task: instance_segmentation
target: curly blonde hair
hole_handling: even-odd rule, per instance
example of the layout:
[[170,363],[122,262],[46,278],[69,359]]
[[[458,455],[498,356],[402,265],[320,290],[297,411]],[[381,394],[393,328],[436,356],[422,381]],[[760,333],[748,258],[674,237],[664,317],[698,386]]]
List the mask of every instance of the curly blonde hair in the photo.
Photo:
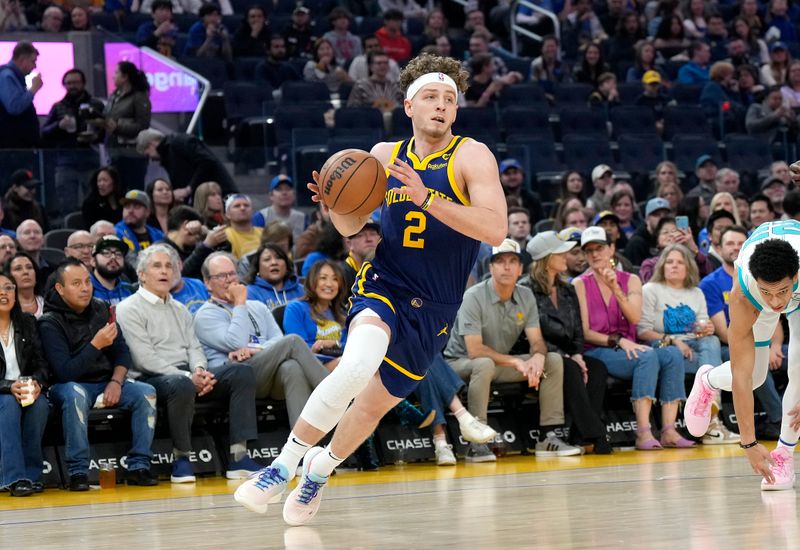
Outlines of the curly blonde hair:
[[425,53],[411,60],[401,72],[399,84],[404,94],[410,85],[417,79],[427,73],[444,73],[454,80],[460,93],[465,93],[468,88],[469,74],[462,66],[460,62],[453,58],[429,54]]

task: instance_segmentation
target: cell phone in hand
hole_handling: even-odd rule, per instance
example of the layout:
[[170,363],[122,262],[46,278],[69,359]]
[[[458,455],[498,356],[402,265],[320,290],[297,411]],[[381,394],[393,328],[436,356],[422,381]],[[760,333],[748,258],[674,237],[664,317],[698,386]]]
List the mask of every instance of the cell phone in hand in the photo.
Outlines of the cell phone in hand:
[[113,305],[109,307],[109,317],[108,324],[112,324],[116,322],[116,307],[117,306]]
[[687,216],[678,216],[674,219],[676,219],[676,225],[679,230],[685,230],[689,229],[689,225],[688,218]]

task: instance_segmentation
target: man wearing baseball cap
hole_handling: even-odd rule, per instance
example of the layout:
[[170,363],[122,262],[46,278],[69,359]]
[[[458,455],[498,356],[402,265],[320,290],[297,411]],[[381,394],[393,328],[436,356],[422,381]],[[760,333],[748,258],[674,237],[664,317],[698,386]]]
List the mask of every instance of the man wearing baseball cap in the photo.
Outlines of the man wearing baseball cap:
[[509,206],[515,206],[524,208],[530,213],[529,220],[532,227],[540,220],[545,218],[540,196],[525,186],[525,176],[522,164],[517,159],[511,158],[507,158],[502,161],[499,166],[500,176],[501,183]]
[[566,275],[569,282],[576,277],[582,274],[588,266],[584,253],[580,246],[582,230],[576,227],[567,227],[559,232],[559,238],[562,240],[576,243],[576,246],[566,253],[567,271]]
[[45,210],[35,199],[37,188],[41,185],[41,181],[35,178],[32,171],[27,169],[19,169],[11,174],[8,182],[7,191],[4,197],[4,216],[2,220],[2,227],[9,230],[14,231],[24,220],[32,219],[38,222],[45,233],[50,228]]
[[596,212],[610,209],[611,190],[614,180],[614,173],[610,166],[603,164],[595,166],[591,173],[592,183],[595,190],[587,201],[587,207]]
[[109,305],[115,305],[129,296],[133,294],[133,287],[123,276],[125,265],[125,257],[129,251],[128,245],[114,235],[106,235],[97,240],[92,251],[92,255],[94,262],[94,268],[90,274],[94,297],[105,302]]
[[776,218],[783,216],[783,202],[787,192],[787,185],[781,177],[773,176],[769,176],[761,182],[760,189],[761,193],[769,197],[776,211]]
[[715,184],[716,176],[718,167],[712,156],[704,154],[698,157],[695,164],[695,175],[699,183],[686,194],[687,197],[701,196],[706,204],[710,204],[710,201],[717,192]]
[[642,83],[644,87],[643,93],[636,98],[635,105],[640,106],[646,106],[652,109],[656,119],[657,130],[663,129],[664,110],[671,99],[663,93],[661,84],[662,84],[661,76],[659,72],[654,70],[650,70],[645,72],[642,78]]
[[[491,277],[478,283],[467,290],[444,354],[446,360],[461,378],[468,382],[468,408],[470,413],[485,424],[492,382],[527,382],[528,386],[539,391],[540,423],[540,439],[536,445],[537,457],[570,456],[580,454],[580,448],[569,445],[556,436],[555,429],[564,424],[563,363],[560,355],[548,352],[539,325],[539,316],[535,298],[531,290],[516,283],[522,273],[519,244],[511,239],[506,239],[498,246],[493,248],[490,263]],[[487,462],[496,460],[494,455],[485,444],[471,443],[466,456],[467,462]],[[511,350],[524,330],[530,345],[530,354],[511,356]]]
[[292,229],[293,239],[295,243],[305,229],[305,215],[300,211],[292,207],[296,206],[296,195],[293,180],[289,176],[281,174],[274,177],[271,181],[269,188],[270,205],[253,214],[253,227],[264,227],[275,221],[280,221],[287,224]]
[[649,200],[646,205],[645,212],[645,223],[634,232],[627,245],[624,252],[625,257],[634,265],[641,265],[643,261],[657,254],[656,228],[661,218],[670,213],[670,204],[666,199],[658,197]]
[[142,190],[129,190],[121,201],[123,208],[123,219],[115,225],[117,235],[129,248],[135,254],[156,242],[163,239],[164,235],[161,230],[146,223],[150,213],[151,205],[149,196]]

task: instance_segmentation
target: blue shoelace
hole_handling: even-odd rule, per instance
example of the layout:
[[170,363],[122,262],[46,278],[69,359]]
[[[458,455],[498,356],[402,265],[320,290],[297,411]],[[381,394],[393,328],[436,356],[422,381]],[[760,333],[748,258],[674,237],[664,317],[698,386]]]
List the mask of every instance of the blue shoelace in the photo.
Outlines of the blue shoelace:
[[278,469],[273,467],[267,467],[257,474],[258,478],[255,484],[260,490],[266,490],[275,485],[286,482],[286,481],[280,474]]
[[311,500],[316,497],[320,488],[325,484],[312,481],[309,479],[307,477],[300,490],[300,494],[297,500],[303,504],[308,505]]

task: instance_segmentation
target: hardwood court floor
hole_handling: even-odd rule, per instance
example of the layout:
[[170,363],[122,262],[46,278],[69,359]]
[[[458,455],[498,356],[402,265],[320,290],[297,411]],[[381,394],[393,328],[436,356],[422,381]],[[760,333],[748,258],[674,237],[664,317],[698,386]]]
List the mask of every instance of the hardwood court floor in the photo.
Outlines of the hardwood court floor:
[[357,549],[434,548],[486,549],[515,548],[560,549],[578,548],[619,549],[629,548],[711,550],[800,548],[795,491],[761,493],[758,482],[736,446],[721,446],[687,450],[670,450],[652,453],[622,452],[606,457],[538,459],[528,456],[507,457],[494,464],[463,464],[448,469],[430,464],[385,467],[376,473],[339,472],[326,489],[322,509],[310,526],[290,529],[281,520],[281,505],[274,505],[264,516],[245,511],[230,496],[238,483],[217,478],[199,480],[196,486],[163,484],[155,488],[123,487],[79,493],[54,490],[29,498],[13,498],[0,494],[0,548],[96,549],[224,548]]

